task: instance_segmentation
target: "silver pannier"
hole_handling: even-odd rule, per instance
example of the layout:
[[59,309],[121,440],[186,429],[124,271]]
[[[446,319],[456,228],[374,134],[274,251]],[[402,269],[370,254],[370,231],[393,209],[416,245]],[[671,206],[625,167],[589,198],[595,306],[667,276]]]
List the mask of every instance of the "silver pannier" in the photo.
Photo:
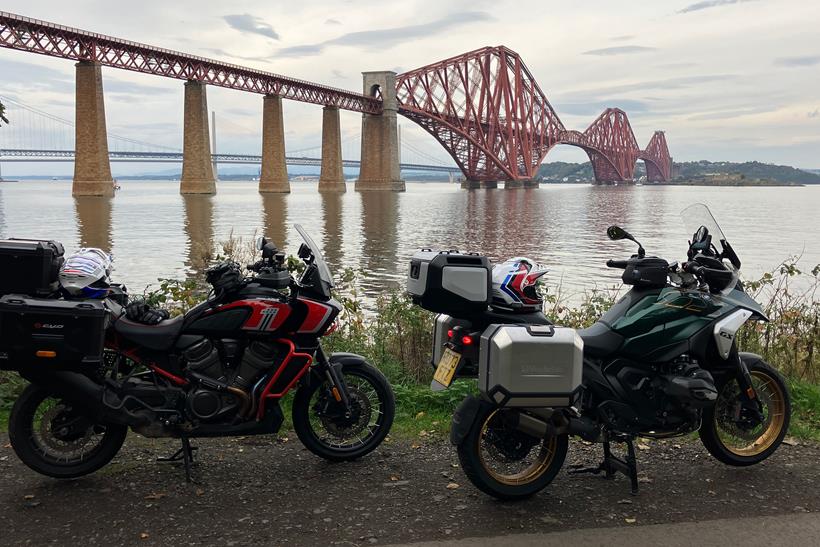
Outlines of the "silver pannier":
[[504,325],[494,324],[487,327],[481,335],[479,365],[479,389],[484,396],[502,406],[523,407],[564,407],[573,405],[581,386],[583,362],[583,341],[574,329],[549,325]]

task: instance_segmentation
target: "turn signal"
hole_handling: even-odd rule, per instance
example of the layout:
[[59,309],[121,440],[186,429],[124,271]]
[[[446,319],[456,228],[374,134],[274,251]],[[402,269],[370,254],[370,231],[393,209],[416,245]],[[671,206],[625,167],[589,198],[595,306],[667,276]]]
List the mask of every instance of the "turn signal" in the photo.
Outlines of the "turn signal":
[[55,351],[45,350],[40,350],[35,353],[36,357],[45,358],[55,358],[57,355]]

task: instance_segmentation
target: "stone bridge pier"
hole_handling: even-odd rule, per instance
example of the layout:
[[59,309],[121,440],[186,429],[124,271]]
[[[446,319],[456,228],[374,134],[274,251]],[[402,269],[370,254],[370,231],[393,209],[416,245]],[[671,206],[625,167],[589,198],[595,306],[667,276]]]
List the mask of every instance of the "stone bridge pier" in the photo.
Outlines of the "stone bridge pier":
[[180,194],[216,194],[216,180],[211,155],[206,87],[202,82],[190,80],[185,83],[184,102],[184,115],[183,158],[182,172],[180,182]]
[[98,63],[83,61],[76,64],[75,113],[75,155],[72,194],[76,196],[113,196],[114,192],[109,160],[101,67]]
[[397,121],[398,103],[396,95],[396,73],[391,71],[363,72],[363,86],[365,94],[373,96],[381,95],[383,103],[383,110],[381,114],[362,114],[361,149],[361,162],[359,178],[355,186],[356,191],[384,190],[389,191],[405,191],[405,182],[401,179]]

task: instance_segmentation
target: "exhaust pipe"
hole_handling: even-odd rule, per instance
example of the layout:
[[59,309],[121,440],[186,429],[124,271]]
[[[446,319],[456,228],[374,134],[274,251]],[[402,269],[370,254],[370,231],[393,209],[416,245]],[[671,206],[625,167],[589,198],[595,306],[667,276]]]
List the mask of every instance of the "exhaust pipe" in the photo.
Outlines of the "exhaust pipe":
[[[41,371],[33,372],[28,370],[20,373],[22,377],[32,383],[46,388],[72,404],[85,410],[101,422],[105,422],[133,426],[145,425],[151,421],[148,416],[135,414],[125,409],[119,396],[82,374],[68,371],[54,371],[46,373]],[[106,399],[105,404],[103,400],[104,394]]]

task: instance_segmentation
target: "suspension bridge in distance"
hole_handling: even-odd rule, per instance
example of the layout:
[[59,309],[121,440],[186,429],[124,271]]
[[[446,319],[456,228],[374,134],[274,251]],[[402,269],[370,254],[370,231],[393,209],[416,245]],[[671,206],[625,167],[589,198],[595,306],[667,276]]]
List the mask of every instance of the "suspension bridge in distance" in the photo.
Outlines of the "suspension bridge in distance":
[[[0,148],[0,161],[5,162],[73,162],[75,158],[75,150],[6,149]],[[183,159],[183,152],[151,152],[109,151],[110,162],[182,163]],[[220,164],[261,164],[262,155],[240,154],[211,154],[212,162]],[[428,172],[448,174],[461,174],[460,168],[453,166],[407,163],[400,163],[400,167],[403,171],[418,172]],[[286,156],[287,165],[304,166],[321,166],[322,159],[313,157]],[[347,168],[360,168],[360,161],[342,159],[342,165]]]

